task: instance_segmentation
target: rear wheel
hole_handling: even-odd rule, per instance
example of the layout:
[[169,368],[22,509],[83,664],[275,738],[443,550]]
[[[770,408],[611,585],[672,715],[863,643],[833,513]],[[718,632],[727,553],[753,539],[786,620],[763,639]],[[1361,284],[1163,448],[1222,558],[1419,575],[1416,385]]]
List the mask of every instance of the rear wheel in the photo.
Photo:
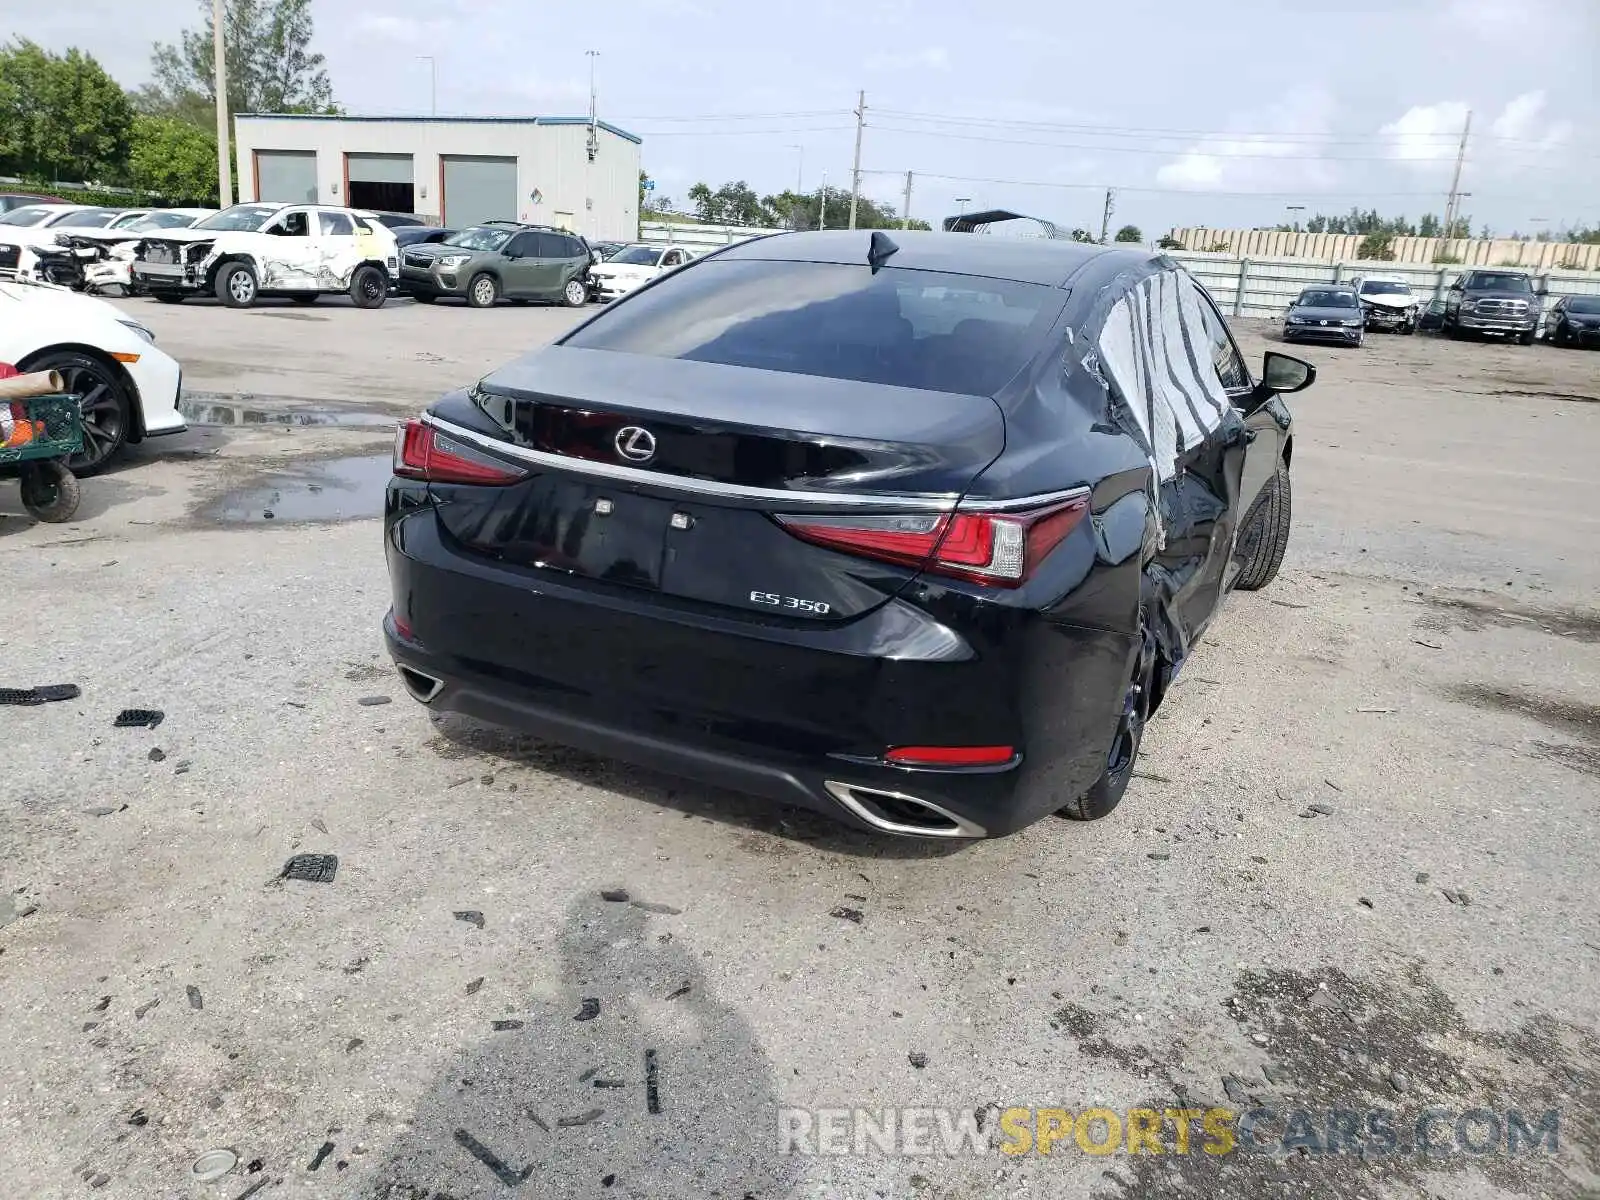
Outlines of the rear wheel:
[[587,301],[587,288],[582,280],[575,278],[568,281],[563,290],[563,299],[567,307],[582,307]]
[[1142,742],[1143,732],[1149,717],[1156,662],[1154,638],[1141,619],[1140,646],[1128,687],[1124,695],[1122,710],[1107,758],[1107,771],[1085,794],[1057,811],[1057,815],[1074,820],[1095,820],[1107,815],[1117,807],[1128,787]]
[[20,482],[21,499],[26,511],[39,522],[58,523],[70,520],[77,510],[80,502],[81,492],[78,482],[71,470],[58,459],[26,464],[22,471]]
[[380,308],[385,303],[388,293],[388,279],[378,267],[368,264],[357,268],[352,277],[349,293],[355,306],[359,308],[372,309]]
[[1291,524],[1291,485],[1288,467],[1280,462],[1273,477],[1253,503],[1240,532],[1239,550],[1243,564],[1235,585],[1242,590],[1257,590],[1269,584],[1278,574],[1286,550]]
[[482,273],[471,279],[467,295],[469,305],[476,308],[488,308],[494,305],[499,296],[499,288],[494,278],[486,273]]
[[225,264],[217,274],[215,288],[217,296],[227,307],[242,308],[253,307],[258,297],[258,282],[255,272],[248,264],[235,262]]
[[28,361],[25,368],[29,371],[57,371],[62,375],[65,392],[79,396],[83,422],[83,450],[71,457],[68,465],[76,476],[89,476],[104,470],[118,455],[125,445],[132,418],[132,404],[125,384],[118,370],[110,363],[80,352],[59,351]]

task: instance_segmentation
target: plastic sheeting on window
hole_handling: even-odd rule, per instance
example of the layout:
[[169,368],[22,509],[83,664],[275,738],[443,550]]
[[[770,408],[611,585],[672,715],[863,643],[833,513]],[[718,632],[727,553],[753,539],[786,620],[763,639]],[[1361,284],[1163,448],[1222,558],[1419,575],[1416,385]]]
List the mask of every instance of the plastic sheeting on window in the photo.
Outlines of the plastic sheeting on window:
[[1176,277],[1178,284],[1178,293],[1183,323],[1189,334],[1189,344],[1196,375],[1203,388],[1203,394],[1216,410],[1219,421],[1231,409],[1231,402],[1217,372],[1211,353],[1201,306],[1205,302],[1201,298],[1198,284],[1186,273],[1179,273]]

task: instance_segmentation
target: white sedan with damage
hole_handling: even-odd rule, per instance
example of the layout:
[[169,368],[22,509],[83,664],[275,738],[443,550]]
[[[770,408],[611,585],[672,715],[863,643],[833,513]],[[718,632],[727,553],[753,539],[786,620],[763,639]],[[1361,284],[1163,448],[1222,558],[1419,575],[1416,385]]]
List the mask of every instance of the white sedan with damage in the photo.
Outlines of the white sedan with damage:
[[591,267],[589,273],[591,291],[595,298],[605,302],[622,296],[663,274],[690,261],[695,255],[685,247],[665,247],[641,243],[625,247],[604,261]]
[[250,308],[263,296],[284,296],[309,305],[323,295],[348,294],[359,308],[381,308],[399,274],[399,253],[393,233],[373,217],[351,209],[307,204],[245,203],[232,206],[189,228],[163,231],[141,240],[131,272],[134,286],[163,302],[175,303],[191,296],[215,296],[229,307]]
[[187,427],[178,409],[181,378],[180,364],[156,347],[153,333],[106,302],[52,286],[0,282],[0,360],[25,372],[55,370],[63,376],[66,390],[80,397],[84,421],[84,448],[69,464],[76,475],[91,475],[111,465],[127,445],[151,437],[182,432]]

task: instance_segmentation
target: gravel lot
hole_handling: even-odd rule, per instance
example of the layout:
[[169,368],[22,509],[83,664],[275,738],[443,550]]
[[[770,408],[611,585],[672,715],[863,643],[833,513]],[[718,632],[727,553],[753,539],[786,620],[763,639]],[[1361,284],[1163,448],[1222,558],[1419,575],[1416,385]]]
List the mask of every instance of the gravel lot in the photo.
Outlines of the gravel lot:
[[[1088,827],[1050,820],[1009,839],[957,849],[876,840],[811,817],[428,714],[404,697],[376,632],[388,595],[376,520],[392,417],[565,328],[581,314],[553,309],[266,307],[251,312],[127,301],[183,363],[196,410],[232,423],[142,445],[119,471],[88,482],[76,524],[36,527],[0,484],[0,687],[76,681],[80,700],[0,711],[0,1170],[14,1197],[684,1198],[1090,1196],[1582,1197],[1600,1184],[1600,842],[1600,555],[1593,481],[1600,450],[1600,354],[1376,336],[1361,351],[1303,348],[1322,378],[1297,398],[1295,537],[1278,583],[1231,600],[1147,738],[1140,776],[1116,815]],[[1406,1129],[1423,1109],[1561,1110],[1557,1154],[1089,1155],[1067,1138],[1048,1156],[782,1155],[778,1107],[1005,1107],[1277,1109],[1392,1108]],[[332,883],[274,881],[290,854],[338,854]],[[213,1184],[193,1180],[191,1163],[229,1147],[239,1165]],[[112,728],[127,707],[165,710],[156,729]],[[1240,330],[1252,357],[1269,345],[1265,326]]]

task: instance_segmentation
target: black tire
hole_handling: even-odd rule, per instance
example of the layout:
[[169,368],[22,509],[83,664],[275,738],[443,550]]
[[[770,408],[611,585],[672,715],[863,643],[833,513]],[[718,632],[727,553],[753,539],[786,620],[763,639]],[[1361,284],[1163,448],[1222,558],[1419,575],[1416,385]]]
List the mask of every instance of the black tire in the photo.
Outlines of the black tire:
[[487,273],[480,273],[472,278],[467,289],[467,301],[470,306],[476,308],[489,308],[494,306],[500,295],[500,291],[497,281]]
[[25,509],[35,520],[47,523],[60,523],[70,520],[75,514],[81,501],[81,491],[77,478],[70,469],[59,460],[47,460],[29,464],[23,468],[20,481],[21,498]]
[[563,288],[562,299],[565,306],[573,308],[583,307],[588,302],[588,290],[586,285],[581,279],[575,278],[566,283]]
[[1527,346],[1531,346],[1535,340],[1536,330],[1518,335],[1517,340],[1520,345]]
[[245,263],[234,262],[224,264],[217,273],[215,281],[215,293],[225,306],[233,308],[248,308],[254,306],[259,296],[259,284],[254,269]]
[[370,264],[364,264],[356,269],[352,276],[349,293],[356,307],[366,309],[377,309],[383,306],[388,296],[388,280],[383,271]]
[[1278,573],[1286,551],[1291,525],[1291,485],[1288,467],[1280,462],[1274,475],[1253,503],[1239,533],[1239,552],[1243,565],[1236,579],[1236,586],[1243,590],[1259,590],[1271,582]]
[[123,451],[132,423],[132,403],[129,390],[119,370],[107,361],[77,351],[57,351],[29,360],[22,368],[29,371],[55,370],[61,373],[66,392],[80,396],[84,429],[84,446],[81,452],[71,457],[67,466],[78,477],[92,476],[106,469]]
[[320,294],[314,292],[310,293],[297,293],[292,295],[291,298],[294,303],[304,306],[308,306],[317,302],[320,298]]
[[1150,713],[1157,662],[1153,637],[1141,619],[1140,648],[1123,701],[1123,708],[1107,757],[1107,771],[1082,796],[1057,810],[1057,815],[1072,820],[1086,821],[1101,819],[1118,806],[1130,783]]
[[158,302],[166,304],[181,304],[186,297],[183,293],[163,292],[150,292],[149,294]]

